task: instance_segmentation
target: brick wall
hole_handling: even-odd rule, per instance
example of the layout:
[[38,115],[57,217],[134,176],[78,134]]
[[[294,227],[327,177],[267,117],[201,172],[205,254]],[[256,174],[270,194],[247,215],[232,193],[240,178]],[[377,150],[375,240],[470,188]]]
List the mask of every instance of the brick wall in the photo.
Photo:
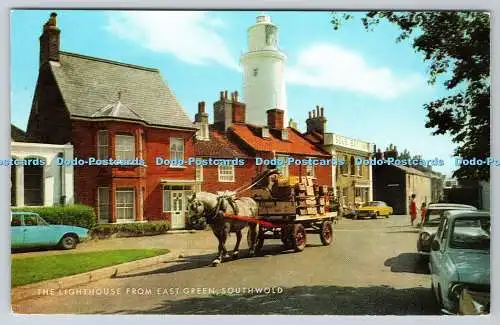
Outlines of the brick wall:
[[[194,181],[195,175],[195,166],[187,166],[180,168],[174,168],[167,166],[156,166],[156,157],[170,159],[170,137],[184,138],[184,151],[185,159],[194,156],[194,149],[192,133],[181,131],[146,127],[136,123],[118,122],[100,122],[74,121],[72,134],[75,156],[85,159],[97,156],[97,132],[101,129],[108,129],[109,156],[114,157],[114,134],[132,134],[136,136],[136,154],[139,158],[139,151],[142,146],[142,156],[145,161],[147,167],[111,167],[107,166],[99,167],[75,166],[75,201],[97,207],[97,187],[104,186],[109,187],[114,190],[121,187],[135,188],[137,199],[139,191],[143,191],[143,215],[137,217],[146,220],[163,220],[169,218],[169,214],[163,212],[163,203],[161,179]],[[115,220],[114,209],[111,210],[112,220]],[[109,197],[114,202],[114,194]],[[139,144],[142,133],[142,145]],[[136,208],[137,213],[141,210]]]

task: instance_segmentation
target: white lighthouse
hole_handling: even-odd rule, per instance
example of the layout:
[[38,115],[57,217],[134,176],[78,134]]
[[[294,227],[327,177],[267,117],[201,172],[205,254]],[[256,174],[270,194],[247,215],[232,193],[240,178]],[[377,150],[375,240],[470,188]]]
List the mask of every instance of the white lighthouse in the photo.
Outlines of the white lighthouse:
[[278,35],[278,27],[272,23],[269,16],[262,15],[257,17],[255,24],[248,28],[248,52],[242,55],[241,59],[241,63],[243,67],[243,95],[246,106],[246,119],[247,123],[259,125],[263,125],[267,124],[266,110],[278,108],[284,110],[284,121],[287,121],[287,111],[285,77],[284,73],[286,56],[279,50]]

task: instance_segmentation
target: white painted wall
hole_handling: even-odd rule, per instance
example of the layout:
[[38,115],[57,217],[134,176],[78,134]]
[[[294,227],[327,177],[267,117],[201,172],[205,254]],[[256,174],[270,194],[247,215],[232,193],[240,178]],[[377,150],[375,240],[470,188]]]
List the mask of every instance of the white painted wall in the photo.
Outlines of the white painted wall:
[[[70,204],[74,202],[74,177],[73,166],[57,166],[56,159],[59,153],[63,153],[65,159],[73,159],[73,145],[59,145],[36,143],[11,142],[11,155],[13,159],[17,159],[40,158],[46,161],[43,172],[43,182],[44,206],[50,206],[60,203],[61,192],[66,196],[66,203]],[[24,206],[24,171],[23,166],[11,166],[16,169],[16,206]]]
[[[266,16],[259,16],[256,23],[248,29],[248,52],[242,55],[240,63],[243,69],[243,100],[246,105],[246,122],[258,125],[263,125],[267,124],[267,116],[266,111],[270,109],[277,108],[284,110],[284,122],[288,122],[286,94],[285,73],[285,65],[286,57],[279,49],[278,34],[278,29],[271,21],[270,17]],[[266,25],[269,32],[269,36],[266,37]]]

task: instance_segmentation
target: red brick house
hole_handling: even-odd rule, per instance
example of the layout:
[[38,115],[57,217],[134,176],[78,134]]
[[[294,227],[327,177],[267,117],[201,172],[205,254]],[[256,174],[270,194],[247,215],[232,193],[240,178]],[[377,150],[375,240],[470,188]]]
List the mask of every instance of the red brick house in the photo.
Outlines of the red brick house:
[[100,222],[128,222],[154,220],[171,220],[172,228],[183,228],[185,224],[185,198],[193,190],[196,183],[194,166],[165,166],[156,164],[156,158],[173,159],[186,159],[194,156],[194,135],[196,128],[163,79],[159,70],[60,51],[59,46],[60,31],[56,25],[56,15],[52,14],[50,19],[44,26],[40,42],[40,61],[39,74],[30,115],[27,133],[42,142],[58,144],[72,143],[74,147],[74,156],[85,161],[90,158],[107,159],[135,160],[135,165],[121,166],[98,166],[74,165],[75,181],[75,201],[95,207]]
[[[204,101],[199,104],[199,110],[195,117],[195,122],[199,128],[195,145],[196,156],[202,158],[210,157],[231,159],[236,158],[243,158],[245,162],[244,166],[228,167],[203,167],[201,190],[213,192],[223,190],[233,190],[251,182],[254,177],[269,167],[256,161],[257,157],[265,159],[279,158],[285,160],[289,157],[300,159],[314,158],[326,160],[331,159],[331,155],[320,149],[294,128],[284,126],[283,118],[284,114],[283,110],[277,109],[271,109],[267,111],[267,126],[258,126],[245,123],[245,104],[239,101],[237,92],[233,92],[229,99],[227,91],[220,92],[220,99],[214,103],[214,123],[209,125]],[[278,167],[284,175],[295,176],[313,176],[317,178],[318,184],[332,186],[332,176],[331,167],[325,166],[292,165]]]

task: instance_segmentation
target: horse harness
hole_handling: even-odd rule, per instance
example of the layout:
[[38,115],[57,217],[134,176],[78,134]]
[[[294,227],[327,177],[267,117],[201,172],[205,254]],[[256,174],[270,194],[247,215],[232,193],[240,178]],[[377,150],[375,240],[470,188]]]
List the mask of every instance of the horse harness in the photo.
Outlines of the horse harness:
[[220,213],[220,209],[222,202],[223,199],[227,199],[233,210],[235,215],[238,215],[239,211],[239,210],[235,201],[232,196],[223,195],[219,195],[217,199],[217,204],[215,209],[213,210],[209,210],[203,213],[203,216],[206,220],[207,224],[213,224],[215,221],[217,214]]

